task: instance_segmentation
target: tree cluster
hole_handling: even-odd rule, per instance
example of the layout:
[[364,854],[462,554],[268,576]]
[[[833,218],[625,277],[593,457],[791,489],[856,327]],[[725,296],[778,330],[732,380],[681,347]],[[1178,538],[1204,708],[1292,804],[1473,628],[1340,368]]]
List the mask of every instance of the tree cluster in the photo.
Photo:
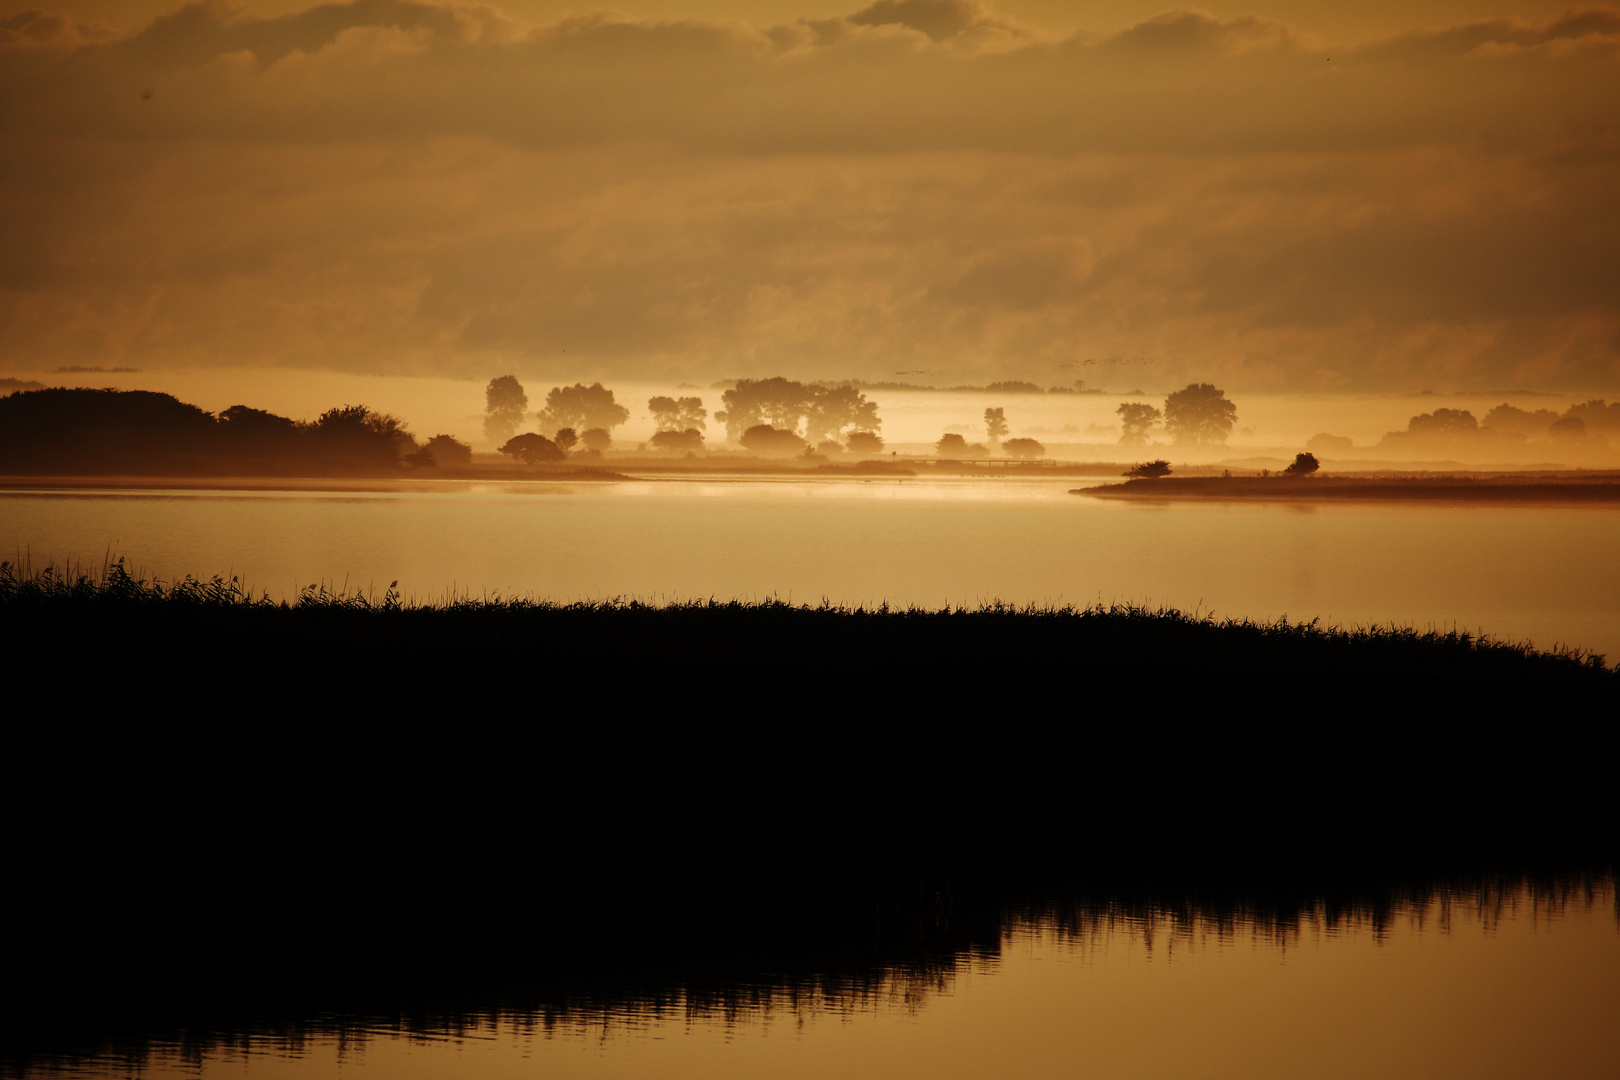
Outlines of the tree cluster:
[[330,471],[390,471],[404,464],[423,465],[439,462],[441,453],[454,458],[449,444],[471,450],[449,436],[439,436],[421,448],[400,419],[362,405],[346,405],[325,411],[313,421],[298,421],[244,405],[234,405],[216,416],[161,392],[49,387],[0,397],[0,469],[50,472],[135,471],[214,473],[235,471],[260,474],[297,470]]
[[1620,402],[1609,403],[1602,399],[1592,399],[1569,407],[1561,414],[1549,409],[1526,410],[1504,403],[1490,410],[1482,423],[1468,410],[1443,407],[1410,417],[1406,430],[1386,433],[1378,444],[1388,449],[1455,448],[1491,443],[1499,448],[1535,439],[1542,439],[1567,446],[1584,444],[1602,446],[1604,433],[1620,434]]
[[812,444],[827,440],[842,441],[846,429],[875,433],[881,426],[876,403],[867,400],[863,392],[852,385],[827,386],[801,383],[781,377],[757,380],[743,379],[722,394],[723,410],[714,414],[715,419],[726,426],[729,440],[741,442],[744,433],[761,426],[800,436],[803,442]]
[[1122,403],[1116,410],[1122,425],[1120,445],[1139,446],[1148,444],[1153,427],[1162,420],[1166,432],[1179,445],[1221,444],[1226,441],[1237,419],[1236,405],[1225,398],[1224,392],[1211,384],[1192,383],[1166,397],[1163,410],[1142,402]]
[[597,429],[609,431],[629,420],[629,410],[616,403],[613,391],[606,389],[599,382],[588,386],[578,383],[568,387],[553,387],[548,393],[545,406],[536,416],[541,430],[554,430],[570,428],[582,431]]

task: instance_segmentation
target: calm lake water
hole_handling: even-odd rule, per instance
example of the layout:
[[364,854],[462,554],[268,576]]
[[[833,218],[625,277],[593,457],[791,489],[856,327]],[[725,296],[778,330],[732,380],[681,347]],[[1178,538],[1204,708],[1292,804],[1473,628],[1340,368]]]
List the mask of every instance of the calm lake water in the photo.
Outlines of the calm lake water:
[[1241,921],[1221,927],[1107,916],[1061,933],[1050,924],[1024,923],[1004,933],[998,946],[923,979],[894,974],[870,992],[745,1007],[728,1013],[689,1007],[678,995],[658,1008],[627,1006],[551,1017],[499,1010],[405,1030],[396,1024],[354,1024],[341,1036],[236,1036],[235,1044],[188,1051],[158,1044],[141,1060],[83,1061],[53,1075],[311,1080],[316,1077],[845,1078],[1090,1077],[1311,1078],[1607,1078],[1620,1060],[1620,935],[1612,885],[1550,906],[1523,892],[1426,901],[1379,926],[1358,919],[1331,925],[1309,918],[1283,935]]
[[108,551],[150,576],[237,575],[252,589],[283,598],[314,582],[381,590],[396,579],[405,595],[426,601],[453,593],[530,595],[562,601],[625,596],[657,601],[710,597],[938,607],[992,601],[1043,604],[1150,603],[1233,616],[1465,629],[1549,647],[1562,644],[1620,656],[1620,508],[1427,505],[1126,504],[1069,495],[1070,480],[812,480],[690,479],[593,484],[403,482],[365,491],[0,490],[0,557],[99,568]]

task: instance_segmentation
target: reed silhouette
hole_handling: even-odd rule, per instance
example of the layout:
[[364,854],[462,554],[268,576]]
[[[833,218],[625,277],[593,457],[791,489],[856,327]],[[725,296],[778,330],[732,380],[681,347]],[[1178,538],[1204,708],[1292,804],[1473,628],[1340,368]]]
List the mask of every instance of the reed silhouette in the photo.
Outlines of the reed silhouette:
[[1599,657],[1484,641],[1466,634],[1234,621],[1142,608],[932,610],[706,602],[666,605],[454,599],[414,605],[391,586],[379,594],[312,588],[281,604],[224,579],[145,582],[114,562],[94,576],[0,568],[0,639],[13,662],[15,714],[0,807],[15,827],[5,860],[11,892],[0,1058],[28,1063],[165,1039],[229,1039],[254,1030],[306,1031],[351,1016],[444,1024],[506,1006],[552,1016],[669,996],[725,1004],[942,971],[995,944],[1008,911],[1062,904],[1275,912],[1384,903],[1377,897],[1509,873],[1555,882],[1611,873],[1620,829],[1611,795],[1619,678]]

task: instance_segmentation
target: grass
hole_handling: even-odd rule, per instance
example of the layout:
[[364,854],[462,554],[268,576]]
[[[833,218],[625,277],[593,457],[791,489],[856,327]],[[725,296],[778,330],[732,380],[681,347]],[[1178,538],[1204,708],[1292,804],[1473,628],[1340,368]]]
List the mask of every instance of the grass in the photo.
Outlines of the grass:
[[1620,748],[1617,672],[1591,652],[1534,649],[1463,632],[1252,621],[1137,607],[852,608],[779,602],[569,603],[498,597],[412,602],[398,593],[312,586],[284,603],[224,578],[154,582],[111,561],[91,574],[0,565],[0,640],[12,689],[0,810],[14,827],[5,855],[13,929],[0,935],[0,1057],[42,1053],[47,1045],[106,1045],[108,1026],[57,1031],[60,1017],[133,1016],[135,1047],[181,1015],[193,1031],[228,1000],[219,1031],[242,1032],[267,1015],[473,1015],[508,992],[556,1016],[657,993],[724,1005],[772,984],[789,996],[822,985],[871,990],[894,972],[940,973],[996,941],[1007,912],[1195,912],[1209,918],[1368,910],[1460,880],[1608,880],[1620,843],[1611,767]]
[[1562,646],[1545,649],[1462,630],[1419,629],[1391,624],[1348,628],[1322,625],[1321,621],[1257,620],[1127,604],[1089,606],[1015,605],[994,600],[974,606],[932,608],[791,603],[777,599],[750,602],[707,599],[656,604],[619,598],[561,603],[529,598],[452,596],[428,603],[403,599],[394,580],[384,592],[310,583],[291,602],[248,591],[237,578],[187,576],[171,583],[130,574],[121,559],[107,562],[93,575],[81,567],[32,569],[0,561],[0,613],[12,621],[38,615],[148,612],[155,618],[165,612],[205,610],[279,619],[285,612],[341,612],[373,618],[377,632],[390,623],[407,623],[428,633],[435,626],[485,620],[494,625],[520,619],[534,625],[582,626],[618,621],[628,630],[663,622],[673,632],[687,624],[748,623],[810,635],[835,625],[853,634],[874,626],[892,630],[929,624],[983,627],[1038,626],[1048,632],[1095,640],[1099,635],[1192,637],[1211,642],[1224,639],[1234,648],[1343,650],[1443,663],[1470,662],[1554,671],[1615,675],[1602,653]]

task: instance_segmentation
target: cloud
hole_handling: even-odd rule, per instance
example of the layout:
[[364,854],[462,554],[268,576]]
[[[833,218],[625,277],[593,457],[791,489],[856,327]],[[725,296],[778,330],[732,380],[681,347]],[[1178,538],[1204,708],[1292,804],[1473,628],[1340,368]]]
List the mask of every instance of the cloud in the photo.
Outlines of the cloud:
[[1156,16],[1123,31],[1107,41],[1104,46],[1110,50],[1150,53],[1225,55],[1261,48],[1299,48],[1308,44],[1310,39],[1298,33],[1288,24],[1252,15],[1223,20],[1205,11],[1194,9],[1178,9]]
[[583,365],[580,376],[673,369],[812,375],[891,371],[894,360],[1042,379],[1090,353],[1163,354],[1186,375],[1304,386],[1500,385],[1504,379],[1601,388],[1620,384],[1620,116],[1620,8],[1575,9],[1547,22],[1493,19],[1334,49],[1278,21],[1172,10],[1110,36],[1055,39],[966,0],[880,0],[844,18],[770,26],[588,14],[533,26],[490,6],[417,0],[355,0],[266,19],[216,4],[191,4],[124,36],[34,11],[0,21],[0,135],[27,166],[0,175],[0,344],[13,369],[84,363],[257,362],[481,372],[491,361]]
[[1537,50],[1554,56],[1568,52],[1571,47],[1594,48],[1608,54],[1620,45],[1620,9],[1605,7],[1570,8],[1561,15],[1541,24],[1522,19],[1492,19],[1432,30],[1413,32],[1361,44],[1345,55],[1345,60],[1369,62],[1401,60],[1412,61],[1447,59],[1471,56],[1485,58],[1519,50]]
[[117,36],[111,28],[97,23],[79,23],[70,16],[31,9],[0,19],[0,49],[13,48],[50,48],[71,49],[93,43],[106,41]]
[[866,8],[849,16],[846,22],[858,26],[902,26],[921,33],[936,43],[971,36],[1004,35],[1013,39],[1034,37],[1031,30],[1016,22],[1000,16],[988,7],[973,0],[878,0]]

